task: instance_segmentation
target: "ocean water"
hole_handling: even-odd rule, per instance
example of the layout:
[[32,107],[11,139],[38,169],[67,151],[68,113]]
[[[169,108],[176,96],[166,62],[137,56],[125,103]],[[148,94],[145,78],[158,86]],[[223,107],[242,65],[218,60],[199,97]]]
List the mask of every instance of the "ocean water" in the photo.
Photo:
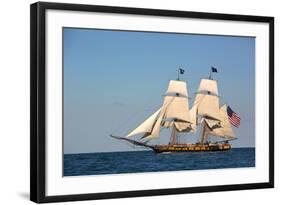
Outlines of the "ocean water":
[[223,152],[197,152],[175,153],[165,153],[157,154],[152,151],[141,151],[121,152],[74,154],[64,154],[64,176],[95,175],[109,174],[130,173],[150,172],[167,171],[193,170],[210,169],[236,168],[243,167],[255,167],[255,148],[232,148],[231,150]]

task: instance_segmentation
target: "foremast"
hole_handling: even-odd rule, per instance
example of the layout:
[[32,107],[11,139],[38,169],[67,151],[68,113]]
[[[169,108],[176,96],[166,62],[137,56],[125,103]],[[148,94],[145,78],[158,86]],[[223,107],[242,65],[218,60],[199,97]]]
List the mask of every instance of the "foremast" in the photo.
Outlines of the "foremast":
[[187,132],[193,131],[194,126],[194,121],[195,119],[190,112],[189,107],[189,102],[187,86],[186,82],[178,80],[170,80],[169,85],[164,97],[164,99],[163,106],[167,106],[167,109],[164,117],[163,120],[162,126],[166,128],[170,128],[171,132],[170,140],[169,143],[170,145],[177,144],[178,142],[178,133]]

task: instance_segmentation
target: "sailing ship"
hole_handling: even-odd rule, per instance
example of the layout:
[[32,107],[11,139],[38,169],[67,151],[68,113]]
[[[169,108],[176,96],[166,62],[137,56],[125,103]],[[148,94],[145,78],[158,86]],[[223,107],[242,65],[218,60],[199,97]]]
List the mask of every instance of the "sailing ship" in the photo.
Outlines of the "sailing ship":
[[[146,119],[138,126],[130,132],[124,137],[113,135],[109,135],[115,139],[124,140],[135,145],[149,148],[153,150],[157,153],[168,152],[189,152],[222,151],[226,151],[231,149],[231,145],[229,141],[237,139],[233,131],[232,126],[233,122],[229,121],[229,109],[228,105],[224,104],[220,107],[220,99],[218,91],[218,84],[216,80],[212,79],[211,75],[213,70],[218,71],[212,66],[209,78],[202,78],[192,106],[189,110],[189,101],[190,99],[188,94],[187,83],[179,78],[179,74],[183,74],[184,70],[180,68],[178,72],[178,78],[175,80],[170,80],[166,93],[165,93],[162,106],[155,112]],[[168,144],[158,144],[154,145],[150,144],[150,141],[159,137],[161,128],[165,128],[170,130],[170,138]],[[199,138],[197,143],[181,143],[180,138],[182,133],[190,133],[194,135],[199,132]],[[220,141],[210,141],[210,135],[220,139]],[[141,136],[139,140],[131,139],[135,136]],[[240,120],[238,124],[233,124],[237,126],[240,124]]]

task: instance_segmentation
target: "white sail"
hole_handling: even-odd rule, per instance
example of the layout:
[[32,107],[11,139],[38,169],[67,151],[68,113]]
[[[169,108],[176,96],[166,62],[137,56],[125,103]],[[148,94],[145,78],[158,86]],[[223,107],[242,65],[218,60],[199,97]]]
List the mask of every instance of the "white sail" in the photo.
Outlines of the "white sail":
[[176,128],[178,132],[189,132],[192,128],[192,124],[189,111],[189,102],[188,97],[187,86],[185,82],[181,81],[170,80],[166,95],[164,98],[163,106],[167,106],[165,113],[164,113],[162,126],[167,127],[174,127]]
[[190,110],[189,115],[190,113],[190,118],[191,126],[192,130],[190,131],[195,132],[196,132],[197,124],[197,105],[194,105]]
[[214,128],[220,127],[221,125],[221,121],[212,119],[204,119],[209,128],[213,129]]
[[197,114],[202,116],[207,117],[214,119],[220,120],[219,104],[219,100],[218,96],[211,95],[199,93],[197,93],[196,96],[194,103],[194,106],[197,106]]
[[218,95],[218,90],[217,81],[209,79],[201,79],[201,81],[199,87],[198,92],[209,92],[214,95]]
[[195,100],[193,106],[197,106],[197,114],[203,117],[220,120],[219,107],[219,103],[218,90],[217,81],[209,79],[201,79],[197,94],[196,95]]
[[150,137],[146,137],[145,139],[149,139],[156,138],[159,136],[160,132],[161,124],[164,114],[165,111],[164,110],[160,113],[159,117],[156,122],[150,135]]
[[180,132],[185,132],[194,131],[194,130],[196,126],[193,126],[193,124],[189,122],[179,121],[164,121],[162,124],[162,126],[168,128],[172,127],[176,127],[177,131]]
[[164,114],[165,114],[166,106],[163,106],[161,109],[161,113],[160,111],[159,116],[153,127],[151,133],[146,136],[145,137],[146,140],[149,140],[159,137],[160,131],[161,126]]
[[227,139],[235,138],[235,135],[233,131],[227,115],[227,107],[228,106],[224,105],[220,108],[220,112],[221,118],[220,127],[214,128],[209,130],[208,134],[215,135],[213,136],[218,136],[224,138],[229,138]]
[[126,137],[131,137],[131,136],[143,133],[150,133],[152,130],[153,126],[155,123],[157,117],[161,110],[161,108],[158,110],[149,117],[142,123],[136,128],[127,135]]
[[190,118],[188,104],[188,98],[184,97],[170,96],[165,96],[163,106],[167,106],[165,114],[165,118],[168,119],[172,119],[179,120],[187,122],[190,122]]
[[174,125],[177,131],[180,132],[188,132],[192,130],[192,126],[191,123],[187,122],[174,122]]
[[166,95],[174,95],[178,93],[180,95],[186,97],[188,97],[187,88],[187,86],[185,82],[183,81],[170,80],[168,88],[166,92]]

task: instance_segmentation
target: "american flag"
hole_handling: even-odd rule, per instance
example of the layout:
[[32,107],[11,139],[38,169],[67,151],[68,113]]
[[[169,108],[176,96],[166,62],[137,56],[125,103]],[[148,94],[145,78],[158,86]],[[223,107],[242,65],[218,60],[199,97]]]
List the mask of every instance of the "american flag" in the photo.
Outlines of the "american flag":
[[228,106],[227,108],[227,112],[230,123],[234,126],[238,128],[240,125],[240,120],[241,120],[239,116]]

